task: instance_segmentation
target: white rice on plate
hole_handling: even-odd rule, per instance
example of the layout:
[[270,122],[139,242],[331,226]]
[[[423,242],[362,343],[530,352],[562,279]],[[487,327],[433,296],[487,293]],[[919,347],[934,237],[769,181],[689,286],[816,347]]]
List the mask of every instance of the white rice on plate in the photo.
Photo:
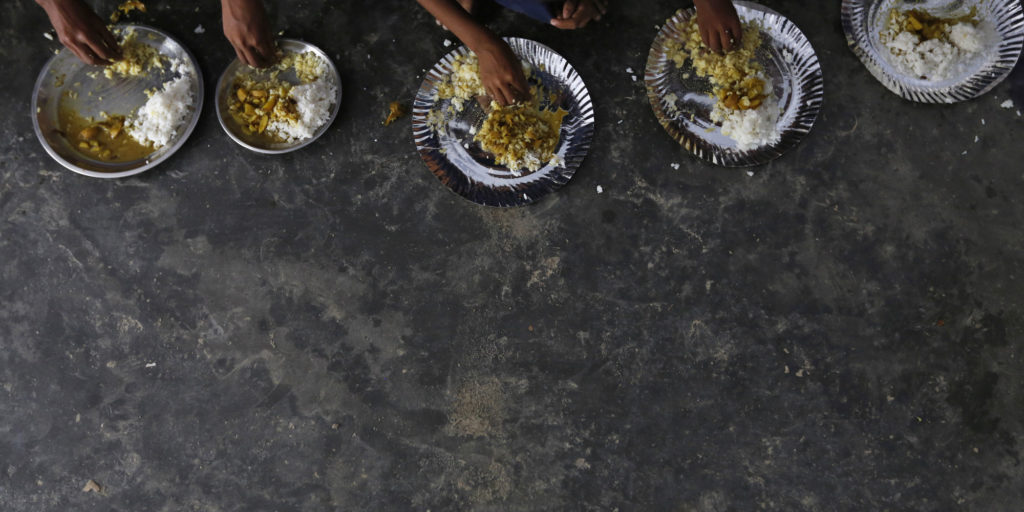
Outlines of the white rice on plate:
[[778,102],[770,95],[758,108],[743,110],[722,107],[720,102],[716,104],[710,115],[711,120],[721,125],[721,132],[735,141],[738,149],[744,151],[776,143],[780,138],[780,133],[778,127],[778,120],[780,116],[780,110]]
[[735,141],[738,150],[745,151],[776,143],[781,135],[778,126],[778,122],[781,115],[780,104],[773,93],[774,89],[772,79],[759,72],[756,77],[764,81],[764,100],[757,108],[749,109],[732,109],[727,107],[720,101],[716,101],[714,107],[709,116],[711,120],[721,126],[721,132]]
[[888,49],[891,63],[901,73],[921,79],[932,81],[944,81],[963,74],[969,62],[983,50],[983,34],[975,25],[965,22],[959,22],[948,27],[943,38],[926,39],[915,33],[903,29],[901,19],[895,16],[890,18],[880,37],[883,46]]
[[[338,86],[326,60],[310,50],[299,53],[289,53],[267,72],[251,69],[237,71],[229,98],[229,111],[247,135],[262,134],[271,137],[271,142],[291,144],[314,137],[319,129],[329,121],[337,98]],[[292,70],[298,83],[279,78],[279,74]]]
[[289,95],[296,103],[296,109],[300,118],[296,121],[284,119],[273,121],[267,128],[272,132],[289,143],[313,137],[317,130],[329,120],[332,108],[336,100],[337,88],[328,66],[324,59],[312,52],[307,51],[296,56],[294,66],[297,76],[302,83],[291,87]]
[[973,25],[966,23],[958,23],[950,28],[949,36],[954,45],[963,51],[971,53],[980,52],[983,47],[982,43],[981,32]]
[[284,120],[275,120],[268,125],[267,130],[287,142],[291,142],[309,138],[330,118],[337,91],[337,87],[327,78],[321,74],[321,77],[309,83],[294,86],[290,89],[289,96],[296,101],[296,108],[300,116],[297,121]]
[[[706,77],[711,86],[711,95],[714,104],[709,116],[710,121],[720,126],[721,133],[734,141],[739,151],[746,151],[778,142],[780,135],[778,124],[781,114],[771,78],[764,73],[763,65],[757,61],[756,53],[763,43],[760,23],[743,22],[744,37],[740,47],[724,54],[713,52],[704,44],[696,17],[692,17],[676,28],[681,32],[681,38],[666,41],[666,55],[681,70],[688,61],[698,77]],[[664,97],[670,115],[677,117],[681,114],[675,104],[679,99],[674,93]],[[682,75],[685,80],[690,76],[688,71]],[[690,112],[690,121],[694,122],[694,114]]]
[[181,75],[177,78],[163,83],[161,89],[153,93],[143,107],[133,116],[126,123],[128,134],[137,141],[143,144],[150,144],[157,149],[166,145],[172,140],[185,120],[194,101],[192,90],[193,86],[192,74],[181,65],[175,67]]

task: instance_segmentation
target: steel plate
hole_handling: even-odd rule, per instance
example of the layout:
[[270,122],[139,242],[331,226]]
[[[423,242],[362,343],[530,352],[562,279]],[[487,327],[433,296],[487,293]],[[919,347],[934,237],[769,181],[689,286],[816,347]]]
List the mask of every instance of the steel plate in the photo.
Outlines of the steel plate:
[[[253,71],[253,69],[236,58],[228,66],[219,78],[216,91],[216,109],[218,118],[223,129],[238,144],[253,151],[266,154],[282,154],[300,149],[310,144],[324,134],[334,121],[339,111],[342,98],[342,82],[336,66],[327,54],[317,47],[307,42],[291,39],[279,39],[276,46],[285,53],[303,53],[309,51],[313,52],[326,62],[328,70],[326,80],[332,80],[337,87],[336,97],[328,120],[315,131],[312,137],[291,142],[268,142],[245,133],[229,114],[228,101],[233,81],[237,74]],[[300,84],[294,70],[287,70],[280,73],[277,78],[292,84]],[[257,79],[269,76],[269,71],[254,74]]]
[[[463,46],[448,54],[428,72],[415,98],[412,117],[413,133],[417,149],[429,169],[454,192],[476,203],[491,206],[517,206],[529,204],[564,185],[569,181],[587,154],[592,140],[595,120],[591,100],[583,80],[566,60],[547,46],[531,40],[519,38],[505,38],[515,54],[534,68],[533,78],[556,97],[552,103],[548,97],[541,99],[541,106],[555,105],[569,112],[563,121],[556,153],[564,160],[564,166],[546,165],[536,172],[515,176],[508,168],[495,164],[492,158],[473,141],[473,135],[487,116],[476,101],[468,101],[462,111],[452,115],[448,111],[449,100],[436,100],[437,85],[451,72],[451,63],[456,58],[471,52]],[[437,130],[429,121],[432,112],[444,118]]]
[[[967,100],[983,95],[1004,79],[1016,64],[1024,45],[1024,14],[1019,0],[997,0],[975,1],[953,0],[842,0],[842,24],[849,46],[873,76],[891,91],[908,100],[927,103],[953,103]],[[966,14],[972,6],[976,6],[985,49],[966,64],[959,75],[940,81],[926,80],[904,74],[891,63],[890,53],[879,38],[888,20],[890,8],[923,9],[933,14],[946,17]]]
[[179,59],[186,64],[186,72],[193,74],[192,89],[194,101],[190,115],[170,143],[154,151],[145,158],[126,162],[107,162],[92,158],[74,149],[61,132],[57,115],[61,103],[87,117],[100,117],[100,112],[128,116],[145,104],[148,98],[144,91],[150,88],[159,88],[164,82],[177,77],[178,73],[170,69],[154,70],[146,77],[122,77],[106,78],[102,73],[103,67],[84,64],[69,50],[63,49],[47,61],[39,75],[34,88],[31,113],[36,134],[47,153],[64,167],[84,175],[102,178],[118,178],[138,174],[156,166],[180,149],[196,126],[202,107],[204,90],[202,76],[195,58],[181,43],[165,32],[148,26],[121,23],[115,27],[116,33],[131,28],[138,34],[138,41],[155,48],[163,55],[171,59]]
[[[665,23],[655,38],[650,50],[645,71],[645,81],[650,102],[656,117],[669,134],[687,150],[702,159],[717,165],[736,167],[760,165],[777,158],[796,145],[811,129],[820,110],[824,94],[823,76],[816,53],[805,35],[790,21],[779,13],[750,2],[736,1],[735,6],[742,21],[760,23],[763,43],[756,53],[756,58],[773,82],[773,92],[780,106],[779,128],[780,138],[777,142],[741,151],[735,141],[721,132],[721,127],[709,119],[715,100],[708,95],[713,91],[707,78],[697,77],[689,61],[680,69],[667,55],[665,42],[682,37],[682,25],[696,14],[693,8],[679,11]],[[674,104],[668,104],[674,98]]]

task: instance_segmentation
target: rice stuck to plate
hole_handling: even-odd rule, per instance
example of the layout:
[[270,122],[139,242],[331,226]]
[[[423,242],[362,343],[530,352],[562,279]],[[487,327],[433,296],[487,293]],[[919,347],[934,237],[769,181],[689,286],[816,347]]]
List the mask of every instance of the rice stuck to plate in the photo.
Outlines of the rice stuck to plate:
[[[551,97],[554,104],[552,95],[538,86],[531,86],[531,101],[504,106],[492,100],[487,107],[487,115],[479,129],[472,129],[473,139],[481,148],[492,156],[496,164],[506,167],[514,177],[538,171],[546,165],[564,166],[564,162],[556,153],[560,137],[561,125],[568,112],[559,108],[542,108],[540,99]],[[448,114],[452,115],[463,110],[468,100],[485,97],[487,93],[480,80],[478,58],[473,54],[458,56],[451,64],[452,71],[438,85],[435,100],[449,100]],[[436,130],[446,130],[444,114],[432,115],[432,124]],[[528,79],[532,76],[533,70],[530,64],[523,62],[523,70]]]
[[106,66],[103,71],[105,77],[109,78],[120,77],[140,77],[145,76],[153,69],[162,70],[168,59],[159,53],[157,49],[138,40],[137,34],[133,29],[129,28],[117,33],[121,38],[120,46],[122,54],[122,58]]
[[[265,77],[254,71],[237,74],[229,101],[229,112],[247,135],[260,135],[276,142],[291,143],[311,138],[330,118],[337,94],[337,86],[325,61],[312,51],[286,55]],[[294,72],[299,84],[293,84],[280,79],[280,74],[289,70]]]
[[953,18],[941,18],[919,9],[900,11],[894,8],[890,10],[885,29],[880,33],[880,41],[889,51],[891,62],[902,74],[929,81],[944,81],[963,74],[969,62],[983,51],[982,33],[979,29],[976,17],[976,8],[972,7],[969,15]]
[[780,137],[778,122],[781,115],[780,107],[773,93],[773,84],[756,59],[756,52],[762,43],[760,27],[757,23],[744,22],[741,46],[725,54],[715,53],[704,44],[699,31],[697,17],[693,16],[677,29],[682,33],[682,40],[670,40],[666,42],[666,55],[681,69],[689,62],[697,76],[707,78],[711,85],[715,103],[709,119],[721,126],[721,132],[735,141],[738,150],[745,151],[777,142]]
[[455,112],[461,111],[464,107],[467,100],[480,96],[486,96],[486,91],[479,77],[479,63],[475,55],[463,55],[454,59],[451,65],[452,71],[439,83],[435,96],[435,100],[449,100]]

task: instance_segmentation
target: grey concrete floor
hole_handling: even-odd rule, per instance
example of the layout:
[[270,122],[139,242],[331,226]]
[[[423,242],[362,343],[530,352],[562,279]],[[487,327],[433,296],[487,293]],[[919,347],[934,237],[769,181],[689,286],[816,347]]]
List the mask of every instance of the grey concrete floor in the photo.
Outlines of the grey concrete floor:
[[[413,147],[409,120],[381,127],[387,102],[412,99],[425,70],[443,54],[446,35],[412,2],[302,1],[270,5],[276,31],[315,43],[337,58],[347,94],[338,119],[324,137],[300,152],[274,157],[255,155],[234,144],[220,129],[210,101],[188,144],[161,167],[137,177],[113,181],[78,177],[49,159],[33,136],[28,108],[33,81],[55,45],[42,37],[47,18],[31,1],[0,4],[0,72],[6,79],[0,103],[0,440],[0,511],[581,510],[1019,510],[1024,499],[1021,435],[1024,430],[1024,306],[1023,118],[998,106],[1008,97],[1008,82],[976,101],[945,107],[901,101],[873,79],[844,44],[837,1],[768,1],[802,27],[819,52],[826,83],[826,102],[814,130],[796,149],[754,173],[710,167],[685,154],[655,121],[642,87],[624,69],[642,70],[656,27],[686,1],[615,3],[605,21],[571,34],[505,13],[492,23],[500,33],[538,39],[564,54],[588,83],[599,119],[592,151],[568,186],[528,208],[482,208],[449,192],[428,172]],[[216,78],[234,55],[219,31],[217,2],[152,2],[148,14],[134,18],[172,32],[197,54],[211,95]],[[81,491],[90,478],[102,485],[102,494]]]

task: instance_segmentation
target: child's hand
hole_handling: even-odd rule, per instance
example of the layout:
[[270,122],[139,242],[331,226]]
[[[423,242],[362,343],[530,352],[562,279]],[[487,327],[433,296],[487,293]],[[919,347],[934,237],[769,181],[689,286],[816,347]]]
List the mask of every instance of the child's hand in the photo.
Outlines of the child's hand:
[[520,61],[505,42],[499,39],[487,43],[476,51],[479,63],[479,75],[482,83],[489,96],[494,100],[503,105],[508,105],[520,100],[527,100],[529,96],[529,88]]
[[276,51],[264,8],[261,0],[222,0],[223,31],[226,37],[235,49],[237,58],[246,64],[253,67],[266,67],[276,62]]
[[555,18],[551,19],[550,23],[554,26],[561,29],[575,29],[582,28],[592,21],[600,20],[602,15],[606,13],[607,7],[606,0],[565,0],[561,13]]
[[704,44],[714,51],[718,52],[731,50],[739,46],[742,36],[742,29],[736,9],[730,0],[695,0],[695,6],[697,10],[698,26]]
[[39,4],[44,8],[62,44],[76,55],[83,62],[94,65],[105,65],[122,57],[119,45],[102,20],[82,0],[38,0]]

